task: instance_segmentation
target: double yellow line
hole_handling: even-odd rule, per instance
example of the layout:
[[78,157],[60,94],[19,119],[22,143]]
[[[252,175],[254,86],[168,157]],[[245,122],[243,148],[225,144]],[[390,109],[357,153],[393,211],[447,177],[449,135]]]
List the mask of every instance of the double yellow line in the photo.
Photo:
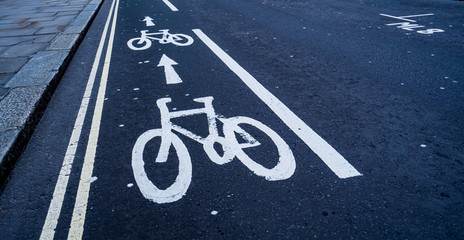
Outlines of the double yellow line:
[[107,39],[107,34],[110,23],[112,23],[100,83],[88,142],[74,207],[70,228],[68,235],[68,239],[82,239],[83,233],[91,180],[95,158],[103,107],[113,46],[119,4],[119,0],[113,0],[102,34],[85,90],[74,126],[63,162],[54,191],[45,222],[42,229],[40,240],[46,240],[53,239],[61,211],[71,171],[83,126],[96,76],[100,62],[104,46]]

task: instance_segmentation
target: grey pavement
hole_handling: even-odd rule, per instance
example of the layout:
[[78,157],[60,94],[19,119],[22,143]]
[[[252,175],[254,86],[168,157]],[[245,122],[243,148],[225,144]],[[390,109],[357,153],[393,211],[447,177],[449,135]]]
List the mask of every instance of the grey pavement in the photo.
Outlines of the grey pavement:
[[35,1],[25,0],[0,0],[0,186],[4,183],[15,164],[41,116],[59,80],[90,23],[104,0],[39,0]]

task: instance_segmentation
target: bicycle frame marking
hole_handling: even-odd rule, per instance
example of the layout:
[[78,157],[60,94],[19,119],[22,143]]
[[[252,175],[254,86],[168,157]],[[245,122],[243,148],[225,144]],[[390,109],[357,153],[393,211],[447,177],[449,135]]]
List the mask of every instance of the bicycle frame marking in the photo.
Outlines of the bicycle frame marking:
[[[144,30],[140,31],[141,35],[142,36],[130,39],[127,43],[128,47],[134,51],[145,50],[151,47],[151,41],[157,41],[161,44],[167,44],[171,43],[177,46],[190,46],[194,42],[193,38],[185,34],[179,34],[181,33],[173,34],[169,33],[169,29],[162,29],[158,32],[148,33],[149,30]],[[154,37],[157,35],[161,35],[161,37]],[[137,45],[134,45],[135,40],[136,42]]]
[[[198,135],[171,122],[171,119],[185,117],[189,116],[202,114],[206,114],[208,120],[208,124],[209,136],[213,136],[218,137],[218,132],[216,122],[216,118],[212,103],[213,97],[206,97],[199,99],[194,99],[195,102],[205,103],[205,107],[196,109],[182,110],[170,112],[167,106],[167,103],[171,102],[171,98],[162,98],[157,101],[157,105],[160,110],[161,116],[161,123],[163,132],[163,136],[166,136],[172,134],[173,130],[201,144],[205,143],[206,139]],[[169,149],[171,143],[165,140],[164,145],[162,141],[159,153],[156,159],[156,162],[161,163],[166,161],[168,157]]]
[[[219,133],[217,128],[216,119],[221,121],[226,118],[216,115],[212,102],[214,98],[212,97],[195,98],[194,100],[195,102],[204,103],[206,107],[193,109],[170,112],[166,104],[172,101],[170,98],[163,98],[159,99],[156,103],[161,113],[161,123],[162,129],[169,129],[170,132],[175,131],[201,144],[205,144],[207,137],[212,137],[219,138]],[[209,135],[206,137],[202,137],[186,129],[171,122],[171,119],[178,118],[186,117],[200,114],[206,114],[208,121],[208,129]],[[255,147],[261,145],[258,141],[249,134],[239,127],[236,132],[247,142],[240,144],[243,148]],[[165,162],[160,160],[155,162]]]
[[[170,112],[166,104],[171,102],[171,98],[161,98],[156,101],[161,114],[161,128],[149,130],[140,135],[135,144],[132,153],[132,167],[135,179],[140,190],[144,197],[156,203],[169,203],[179,200],[187,193],[192,177],[192,165],[188,150],[183,142],[174,132],[179,133],[203,145],[204,150],[212,162],[221,165],[226,164],[236,158],[244,164],[251,171],[269,181],[285,180],[292,176],[296,168],[293,154],[290,148],[280,136],[267,126],[253,119],[241,116],[226,118],[216,114],[212,104],[213,96],[192,99],[196,102],[203,103],[205,107]],[[156,163],[163,163],[168,160],[170,147],[173,146],[179,161],[179,170],[175,182],[165,190],[161,190],[150,180],[145,171],[144,151],[146,144],[156,137],[161,137],[161,144],[155,160]],[[266,134],[276,146],[279,154],[277,164],[272,168],[267,168],[254,161],[245,153],[243,149],[262,145],[257,140],[239,126],[239,124],[249,124]],[[171,122],[171,119],[184,117],[206,113],[208,123],[209,135],[204,138]],[[224,137],[218,135],[217,120],[223,122]],[[214,147],[215,142],[222,145],[223,153],[221,157]],[[240,143],[236,138],[237,133],[246,143]]]

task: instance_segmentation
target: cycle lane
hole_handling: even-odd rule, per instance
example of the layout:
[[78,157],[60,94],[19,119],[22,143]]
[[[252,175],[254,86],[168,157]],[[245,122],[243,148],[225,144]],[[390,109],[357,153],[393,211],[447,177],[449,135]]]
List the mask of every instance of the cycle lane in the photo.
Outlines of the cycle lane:
[[[307,215],[294,211],[294,205],[315,189],[294,189],[288,186],[307,186],[316,181],[317,177],[307,177],[308,169],[314,168],[314,162],[307,161],[308,156],[317,157],[295,137],[277,116],[242,83],[191,31],[196,28],[193,23],[185,24],[185,19],[174,15],[170,12],[158,12],[153,16],[155,29],[170,29],[170,33],[183,33],[194,37],[194,44],[182,47],[171,44],[161,45],[154,40],[151,47],[142,51],[133,51],[126,44],[128,40],[140,34],[139,30],[148,28],[142,20],[148,14],[133,14],[135,7],[127,7],[129,12],[125,15],[123,6],[119,12],[119,17],[103,111],[103,116],[93,174],[87,216],[85,222],[85,229],[95,229],[94,233],[84,230],[84,234],[110,234],[106,237],[122,236],[131,233],[139,237],[148,236],[155,232],[134,231],[134,225],[128,226],[132,231],[121,225],[129,221],[136,221],[139,225],[154,224],[159,226],[155,231],[165,230],[164,236],[180,233],[190,235],[193,229],[199,234],[220,234],[222,231],[211,231],[211,225],[215,220],[211,218],[228,212],[232,220],[224,222],[226,228],[236,228],[245,219],[250,222],[248,229],[275,226],[275,221],[264,227],[250,220],[256,215],[273,206],[275,211],[267,214],[269,219],[287,209],[292,209],[293,215],[286,220],[307,219]],[[130,158],[133,145],[140,134],[150,129],[161,127],[159,111],[156,105],[156,100],[165,97],[170,97],[173,103],[168,105],[172,110],[197,108],[202,106],[193,103],[192,98],[214,96],[213,106],[216,112],[226,117],[237,116],[248,116],[262,122],[278,133],[291,147],[297,159],[297,171],[288,181],[270,182],[255,175],[236,159],[230,163],[220,166],[210,161],[199,144],[181,136],[192,157],[193,178],[186,195],[178,202],[160,205],[143,198],[134,181]],[[168,187],[175,179],[177,161],[169,161],[161,167],[158,163],[150,166],[147,160],[145,168],[151,180],[163,187]],[[178,65],[172,66],[183,82],[176,84],[166,84],[167,74],[159,64],[159,60],[165,54],[176,61]],[[207,122],[204,116],[179,119],[178,125],[198,132],[198,125],[204,126],[201,136],[207,135]],[[263,149],[252,155],[265,160],[261,164],[271,168],[276,161],[272,160],[266,163],[268,156],[273,154],[278,158],[276,150],[263,144]],[[105,213],[113,216],[103,224],[92,221]],[[183,230],[188,219],[194,219],[198,225],[191,229]],[[155,158],[158,142],[152,144],[153,151],[146,158]],[[146,219],[151,215],[162,215],[164,219],[157,219],[147,223]],[[234,198],[245,185],[250,186],[240,198]],[[138,210],[142,216],[134,219],[131,213]],[[263,206],[261,202],[269,199],[280,200],[269,202]],[[288,192],[293,192],[292,201],[288,201]],[[124,139],[124,141],[107,141],[103,139]],[[269,192],[260,192],[265,186],[269,187]],[[123,161],[115,167],[113,161]],[[258,211],[249,212],[251,206]],[[140,199],[134,198],[134,193],[139,195]],[[147,10],[148,6],[137,8]],[[108,204],[109,200],[117,205]],[[261,234],[267,231],[257,230]],[[113,178],[118,175],[118,182]],[[173,226],[173,221],[180,225]],[[338,178],[333,174],[332,180]],[[251,233],[245,230],[244,234]],[[275,208],[277,202],[279,207]]]
[[[192,155],[194,176],[186,197],[196,192],[195,200],[179,205],[185,197],[169,206],[158,204],[159,206],[143,197],[133,179],[133,175],[123,175],[133,180],[118,179],[120,174],[132,171],[131,166],[126,164],[131,161],[127,154],[119,154],[120,148],[132,148],[138,135],[149,129],[160,128],[159,109],[155,105],[157,99],[166,96],[154,94],[151,108],[144,108],[139,115],[145,116],[149,111],[154,119],[144,127],[140,126],[139,133],[111,134],[116,128],[106,128],[105,138],[101,137],[98,144],[106,146],[96,160],[96,167],[92,178],[89,214],[86,218],[85,237],[129,238],[131,236],[153,238],[157,236],[191,238],[192,232],[196,237],[222,236],[221,233],[231,237],[301,237],[309,234],[336,238],[358,236],[367,238],[380,238],[385,234],[399,238],[438,236],[459,233],[459,205],[450,205],[460,200],[447,191],[452,185],[444,188],[435,176],[444,168],[433,169],[426,166],[431,163],[427,154],[432,154],[433,142],[426,142],[426,147],[419,146],[424,135],[434,136],[429,129],[430,123],[408,128],[405,131],[394,131],[394,134],[409,134],[407,138],[385,133],[405,125],[394,119],[411,105],[400,97],[401,107],[397,101],[382,98],[382,87],[351,88],[363,97],[370,94],[362,94],[360,90],[373,90],[382,104],[371,106],[372,102],[361,103],[350,98],[332,98],[327,96],[338,93],[332,90],[334,82],[349,91],[352,83],[344,80],[347,75],[335,76],[343,72],[335,65],[325,64],[330,69],[314,79],[313,74],[293,78],[295,72],[287,70],[296,66],[286,62],[293,48],[274,48],[266,39],[290,45],[291,41],[277,41],[264,28],[254,32],[253,22],[236,17],[234,26],[221,32],[221,21],[209,24],[206,30],[206,21],[191,27],[199,27],[266,87],[320,133],[363,173],[366,175],[341,181],[327,168],[327,166],[282,123],[230,70],[215,68],[221,75],[211,74],[209,79],[231,80],[230,86],[244,87],[236,92],[224,90],[222,84],[220,92],[231,92],[231,97],[221,100],[222,108],[212,101],[217,112],[226,116],[248,116],[262,122],[276,131],[289,144],[296,158],[296,172],[289,180],[269,182],[255,175],[237,160],[223,166],[210,162],[201,145],[178,134]],[[28,180],[17,178],[13,187],[9,187],[8,193],[21,191],[31,185],[35,190],[26,194],[17,194],[16,197],[2,196],[2,219],[15,225],[19,237],[34,238],[32,233],[41,232],[34,227],[41,224],[45,217],[40,206],[53,191],[44,191],[43,188],[54,183],[55,175],[42,172],[43,164],[62,160],[69,137],[61,139],[57,136],[72,130],[72,125],[64,128],[60,124],[68,121],[66,117],[77,113],[73,109],[63,113],[69,95],[74,96],[76,86],[73,83],[67,93],[61,93],[21,161],[29,165],[28,158],[36,160],[37,164],[29,166],[30,171],[19,171],[16,175],[28,175]],[[89,127],[85,127],[68,188],[67,201],[64,205],[55,239],[66,238]],[[215,96],[219,90],[211,90],[209,82],[197,88],[205,91],[168,105],[183,110],[202,106],[192,102],[193,97]],[[177,171],[164,172],[166,169],[177,169],[175,161],[161,169],[160,175],[150,173],[156,183],[166,187],[173,182]],[[180,123],[189,130],[202,125],[207,135],[207,122],[204,117],[186,119]],[[202,57],[202,64],[196,64],[197,70],[207,73],[211,69],[201,70],[208,61],[215,67],[214,55],[205,55],[200,50],[193,52]],[[75,57],[78,65],[92,61],[85,47],[76,56],[86,56],[84,59]],[[169,53],[167,54],[181,64],[173,68],[186,83],[188,80],[181,71],[183,62]],[[141,35],[136,25],[125,40]],[[460,169],[453,166],[445,173],[453,178]],[[106,122],[107,111],[102,118],[106,125],[121,120],[114,116]],[[130,142],[113,147],[113,142],[125,141],[116,137],[128,137]],[[419,114],[421,122],[431,121],[429,115]],[[114,165],[124,164],[125,169],[110,171]],[[178,31],[169,25],[173,33],[187,33],[192,29]],[[314,62],[300,65],[312,71]],[[115,65],[130,73],[131,69],[123,64]],[[19,210],[10,217],[9,205]],[[83,68],[69,69],[79,76]],[[142,18],[133,18],[142,24],[144,16],[152,14],[144,12]],[[159,75],[165,78],[164,68],[159,67]],[[234,99],[235,96],[243,97],[247,104],[240,104],[241,99]],[[146,71],[155,71],[153,68],[158,65],[158,60]],[[263,147],[272,146],[273,142],[263,142]],[[152,144],[156,155],[158,141]],[[110,83],[121,76],[113,76],[109,80]],[[121,103],[114,103],[112,109],[117,109]],[[124,189],[130,189],[135,192],[125,194]],[[421,147],[421,151],[411,151],[414,147]],[[212,12],[225,13],[213,7]],[[274,152],[261,154],[262,156],[271,156]],[[220,178],[210,172],[224,174]],[[253,40],[256,35],[264,40]],[[376,110],[388,105],[387,110]],[[92,212],[94,208],[106,211]],[[146,59],[136,64],[144,65]],[[126,77],[122,82],[132,82]],[[30,221],[17,216],[27,216]],[[51,130],[44,134],[43,128]],[[226,103],[237,103],[235,107]],[[29,203],[20,205],[21,200]],[[195,14],[187,14],[186,19]],[[363,84],[365,80],[356,78]],[[106,214],[115,210],[116,214]],[[76,77],[70,81],[76,83]],[[90,34],[95,39],[100,37]],[[451,210],[444,208],[454,206]],[[135,184],[130,187],[126,183]],[[102,174],[108,172],[105,178]]]

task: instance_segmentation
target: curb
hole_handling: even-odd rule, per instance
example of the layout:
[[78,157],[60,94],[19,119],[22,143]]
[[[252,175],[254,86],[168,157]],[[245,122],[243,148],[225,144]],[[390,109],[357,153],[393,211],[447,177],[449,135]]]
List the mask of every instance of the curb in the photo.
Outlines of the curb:
[[0,102],[0,143],[0,193],[9,175],[20,157],[23,150],[27,144],[41,118],[54,92],[75,52],[86,33],[102,4],[104,0],[92,0],[66,28],[63,32],[59,33],[46,49],[38,52],[21,69],[4,87],[12,88]]

